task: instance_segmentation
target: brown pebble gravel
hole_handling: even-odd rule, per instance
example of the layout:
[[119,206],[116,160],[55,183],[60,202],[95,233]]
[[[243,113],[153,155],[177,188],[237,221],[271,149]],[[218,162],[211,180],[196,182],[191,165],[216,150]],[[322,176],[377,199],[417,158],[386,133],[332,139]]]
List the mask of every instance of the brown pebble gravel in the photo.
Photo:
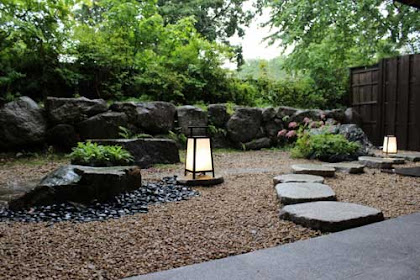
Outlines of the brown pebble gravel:
[[[278,202],[272,183],[273,176],[290,171],[290,164],[308,161],[290,159],[288,152],[276,151],[259,151],[257,152],[219,152],[214,156],[218,173],[224,175],[225,183],[211,188],[197,188],[202,195],[187,201],[151,206],[148,214],[138,214],[113,220],[76,224],[66,222],[47,227],[45,223],[34,224],[12,223],[0,223],[0,279],[114,279],[153,272],[238,254],[318,236],[321,233],[278,219],[278,212],[281,206]],[[327,179],[327,183],[336,191],[339,200],[364,204],[383,210],[386,217],[394,217],[420,211],[420,179],[385,174],[368,169],[366,174],[358,175],[345,175],[338,173],[336,178]],[[165,167],[153,168],[143,171],[143,178],[153,180],[169,175],[182,173],[182,164]],[[0,183],[16,179],[13,173],[1,173]],[[9,166],[24,172],[27,165]]]

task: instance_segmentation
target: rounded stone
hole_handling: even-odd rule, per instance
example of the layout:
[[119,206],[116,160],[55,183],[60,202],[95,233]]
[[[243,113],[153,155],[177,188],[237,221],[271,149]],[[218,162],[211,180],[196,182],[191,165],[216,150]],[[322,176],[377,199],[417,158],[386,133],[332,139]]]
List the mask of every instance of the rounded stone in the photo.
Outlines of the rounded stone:
[[291,167],[293,171],[293,173],[298,174],[305,174],[321,176],[328,177],[334,177],[335,173],[335,168],[318,164],[296,164]]
[[359,163],[349,162],[339,162],[335,163],[327,163],[322,165],[332,167],[336,169],[336,171],[352,174],[359,174],[364,172],[364,169],[365,165]]
[[177,180],[177,183],[181,185],[192,186],[209,186],[221,184],[224,182],[224,178],[220,176],[213,177],[207,176],[203,176],[200,178],[193,179],[191,178],[193,177],[190,176],[183,178]]
[[327,201],[336,200],[336,196],[333,190],[328,186],[324,184],[316,183],[284,183],[276,185],[276,191],[279,198],[282,204],[294,204],[307,202],[320,201]]
[[282,174],[284,175],[279,175],[273,178],[274,185],[276,185],[280,183],[295,183],[293,182],[300,183],[321,183],[321,185],[324,181],[324,178],[320,176],[311,175],[305,174]]
[[280,213],[280,218],[290,220],[298,224],[318,230],[332,232],[357,227],[384,220],[383,214],[380,210],[365,206],[351,203],[328,201],[319,201],[285,206]]

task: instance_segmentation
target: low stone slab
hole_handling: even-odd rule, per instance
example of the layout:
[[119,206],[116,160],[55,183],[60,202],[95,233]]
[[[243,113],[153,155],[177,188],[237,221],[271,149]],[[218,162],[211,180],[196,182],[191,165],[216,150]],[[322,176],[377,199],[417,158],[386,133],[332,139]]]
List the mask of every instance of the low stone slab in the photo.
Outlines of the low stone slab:
[[89,203],[95,200],[100,201],[104,201],[111,198],[120,193],[134,190],[141,187],[141,176],[140,169],[136,166],[95,167],[82,166],[76,165],[68,165],[60,168],[54,171],[42,179],[40,183],[30,190],[19,197],[9,202],[9,208],[13,210],[28,208],[39,205],[47,205],[68,202]]
[[179,155],[179,151],[175,141],[168,139],[146,138],[140,139],[112,139],[90,140],[93,142],[103,145],[120,145],[129,152],[133,156],[135,164],[142,168],[147,168],[154,164],[171,164],[180,162]]
[[301,225],[322,231],[333,232],[361,226],[384,220],[383,213],[379,210],[373,208],[361,205],[350,203],[327,201],[321,201],[319,202],[312,202],[286,206],[280,211],[280,218],[290,220]]
[[320,176],[311,175],[305,174],[282,174],[284,175],[279,175],[273,178],[273,182],[275,186],[276,185],[280,183],[322,183],[324,182],[324,178]]
[[359,162],[367,167],[372,168],[386,169],[390,169],[392,168],[393,160],[384,158],[367,156],[362,156],[358,158]]
[[320,201],[327,201],[336,200],[336,196],[333,190],[328,186],[324,184],[316,183],[282,183],[276,185],[276,191],[279,198],[282,204],[294,204],[307,202]]
[[389,157],[394,158],[402,158],[408,161],[417,162],[419,162],[420,160],[420,153],[396,153],[398,154],[390,155],[389,156]]
[[326,166],[319,164],[296,164],[291,167],[293,171],[293,173],[298,174],[305,174],[321,176],[326,177],[334,177],[335,173],[335,168],[333,167]]
[[364,172],[364,169],[365,165],[355,162],[340,162],[336,163],[326,163],[322,165],[327,166],[328,166],[332,167],[336,169],[336,171],[352,174],[359,174]]

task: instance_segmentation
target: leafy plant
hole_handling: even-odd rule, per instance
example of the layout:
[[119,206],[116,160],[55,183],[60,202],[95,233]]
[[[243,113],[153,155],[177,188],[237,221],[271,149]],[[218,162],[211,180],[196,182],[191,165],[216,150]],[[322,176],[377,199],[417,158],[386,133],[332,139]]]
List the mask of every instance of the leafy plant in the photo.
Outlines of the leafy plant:
[[100,145],[89,141],[85,143],[79,142],[72,152],[69,156],[73,164],[87,165],[94,166],[104,166],[125,165],[130,164],[133,160],[133,158],[129,152],[118,145]]
[[130,139],[132,138],[132,134],[130,130],[128,128],[121,126],[119,126],[119,131],[118,135],[123,138],[126,139]]
[[357,152],[360,147],[358,143],[348,141],[343,135],[326,133],[322,134],[315,135],[305,132],[299,135],[299,137],[294,147],[291,152],[292,157],[300,158],[317,159],[329,161],[334,161],[335,158],[350,157]]

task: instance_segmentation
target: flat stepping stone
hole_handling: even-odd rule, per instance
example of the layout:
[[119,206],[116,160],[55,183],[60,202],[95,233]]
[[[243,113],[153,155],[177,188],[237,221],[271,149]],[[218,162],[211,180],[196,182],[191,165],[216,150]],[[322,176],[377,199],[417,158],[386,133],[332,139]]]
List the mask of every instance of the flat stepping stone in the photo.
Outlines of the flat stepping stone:
[[276,185],[276,191],[279,198],[282,204],[294,204],[307,202],[320,201],[329,201],[336,200],[336,196],[333,190],[328,186],[324,184],[318,183],[282,183]]
[[365,165],[366,167],[373,168],[386,169],[390,169],[392,168],[393,160],[384,158],[367,156],[362,156],[358,158],[358,159],[360,163]]
[[384,157],[386,156],[380,158],[386,159],[392,161],[393,164],[403,164],[405,163],[405,159],[404,158],[394,157]]
[[395,173],[403,176],[418,177],[420,177],[420,167],[414,167],[410,168],[401,168],[395,169]]
[[323,164],[323,165],[332,167],[336,169],[336,171],[352,174],[359,174],[364,172],[364,167],[366,166],[357,162],[339,162],[337,163],[327,163]]
[[321,176],[326,177],[334,177],[335,173],[335,168],[318,164],[296,164],[291,166],[293,173],[298,174],[305,174]]
[[273,178],[274,185],[276,185],[280,183],[291,183],[295,182],[306,183],[322,183],[324,182],[324,178],[320,176],[311,175],[305,174],[282,174],[284,175],[279,175]]
[[417,162],[419,162],[420,160],[420,153],[396,153],[398,154],[389,155],[390,158],[402,158],[408,161]]
[[298,224],[323,231],[332,232],[338,231],[361,226],[384,220],[383,214],[380,210],[362,205],[351,203],[328,201],[321,201],[319,202],[311,202],[285,206],[280,213],[280,218],[293,221]]

